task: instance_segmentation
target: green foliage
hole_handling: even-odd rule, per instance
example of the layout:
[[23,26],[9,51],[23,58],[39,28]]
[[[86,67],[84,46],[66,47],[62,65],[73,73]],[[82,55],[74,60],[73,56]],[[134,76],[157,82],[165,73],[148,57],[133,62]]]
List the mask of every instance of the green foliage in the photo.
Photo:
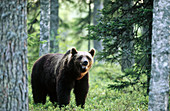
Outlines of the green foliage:
[[34,63],[39,57],[39,46],[40,42],[39,41],[39,37],[35,34],[37,33],[32,33],[34,34],[28,34],[28,40],[27,38],[28,44],[28,52],[30,53],[27,54],[28,60],[29,61],[27,65],[28,66],[28,70],[31,71],[31,69]]
[[[119,83],[116,85],[111,85],[111,87],[120,88],[122,88],[139,83],[144,87],[148,87],[150,77],[151,55],[151,44],[152,22],[152,5],[153,1],[147,0],[143,1],[145,2],[140,2],[140,0],[132,0],[134,1],[133,6],[131,0],[115,0],[113,1],[109,1],[102,11],[103,16],[99,19],[99,21],[98,25],[94,26],[89,26],[90,34],[88,37],[93,40],[102,40],[103,42],[104,49],[103,50],[99,55],[100,55],[99,59],[103,59],[109,62],[113,63],[113,62],[122,64],[122,57],[125,56],[130,59],[134,59],[135,60],[135,64],[131,67],[133,69],[126,70],[124,74],[118,76],[119,80],[115,79],[115,82]],[[121,81],[120,78],[124,78],[125,77],[130,78],[130,82],[126,81]],[[144,75],[148,76],[147,77],[144,82],[141,82],[140,78]],[[133,42],[132,46],[129,45]],[[128,47],[132,47],[131,49]]]
[[[125,111],[123,110],[130,111],[134,111],[138,110],[143,111],[147,111],[148,96],[143,96],[143,92],[139,91],[134,91],[132,87],[125,88],[124,90],[119,91],[115,89],[113,90],[108,89],[108,84],[110,84],[112,83],[112,79],[115,78],[116,75],[122,74],[120,67],[120,66],[112,64],[112,65],[105,64],[99,65],[100,64],[95,64],[91,70],[90,73],[90,82],[89,80],[90,87],[88,95],[86,100],[85,109],[81,109],[81,108],[76,106],[75,102],[75,98],[73,92],[71,94],[71,100],[69,105],[61,109],[64,111],[65,110],[90,111],[93,110],[108,111],[106,110],[116,111]],[[31,91],[30,80],[29,83],[29,109],[32,110],[40,110],[57,111],[59,110],[59,106],[55,108],[53,104],[49,101],[49,97],[47,97],[47,101],[45,105],[40,104],[36,105],[34,104]]]
[[27,68],[28,66],[28,71],[31,72],[32,67],[34,63],[39,57],[39,46],[40,42],[39,38],[40,30],[40,2],[39,0],[33,1],[35,0],[28,0],[27,9],[27,25],[28,33],[27,46],[28,54],[27,52],[28,61]]

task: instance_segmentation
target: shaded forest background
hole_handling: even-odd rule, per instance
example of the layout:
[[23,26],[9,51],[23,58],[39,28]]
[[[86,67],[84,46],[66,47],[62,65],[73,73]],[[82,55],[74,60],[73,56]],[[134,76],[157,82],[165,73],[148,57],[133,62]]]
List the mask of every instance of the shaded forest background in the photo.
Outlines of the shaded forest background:
[[168,0],[1,0],[0,7],[0,92],[0,110],[46,110],[51,111],[56,110],[60,110],[60,108],[55,106],[50,102],[48,96],[46,104],[34,104],[31,85],[31,72],[34,62],[41,56],[47,53],[64,53],[73,46],[78,50],[89,51],[93,46],[96,50],[95,61],[89,75],[89,81],[90,87],[86,101],[85,109],[76,106],[74,93],[71,91],[71,100],[68,106],[61,108],[63,110],[107,110],[120,111],[125,110],[134,111],[132,110],[144,111],[148,110],[150,111],[163,110],[168,111],[169,107],[169,94],[170,50],[169,17],[170,13],[169,10],[170,4]]
[[[97,51],[95,62],[96,68],[99,65],[101,71],[102,66],[107,70],[98,72],[104,74],[103,78],[111,80],[105,87],[113,91],[123,91],[123,93],[135,94],[131,92],[140,92],[143,101],[139,99],[141,107],[147,107],[149,90],[149,86],[151,75],[151,49],[152,33],[153,11],[153,0],[96,0],[59,0],[57,8],[58,12],[56,16],[58,17],[57,24],[56,34],[54,38],[52,38],[52,34],[50,34],[50,53],[64,53],[72,47],[76,47],[78,51],[79,50],[83,50],[87,51],[94,47]],[[46,41],[40,41],[40,16],[41,4],[39,0],[35,1],[29,0],[27,8],[28,12],[28,19],[27,23],[28,27],[28,59],[29,61],[28,68],[30,72],[34,62],[39,58],[40,44],[48,42]],[[120,70],[122,71],[116,74],[112,72],[112,67],[118,67],[114,65],[120,65],[121,69],[113,70],[117,72],[116,70]],[[51,20],[50,25],[54,24]],[[145,110],[148,108],[142,108]]]
[[[112,88],[120,89],[137,84],[140,84],[138,88],[142,88],[145,90],[147,95],[149,91],[149,86],[151,66],[151,44],[152,22],[152,18],[153,0],[119,0],[111,1],[109,0],[99,1],[99,5],[102,10],[97,9],[96,13],[95,5],[94,1],[88,0],[76,0],[78,1],[68,0],[64,1],[60,0],[62,1],[58,1],[59,10],[58,17],[59,24],[58,26],[56,40],[59,41],[55,43],[55,48],[57,52],[63,53],[71,47],[75,47],[79,50],[89,50],[90,47],[94,47],[97,49],[96,61],[101,61],[103,60],[112,63],[120,64],[122,68],[121,69],[124,73],[115,78],[112,83],[109,87]],[[27,8],[28,12],[28,56],[29,62],[28,66],[29,72],[33,64],[36,59],[39,58],[39,46],[42,41],[40,43],[40,0],[35,1],[29,0]],[[102,41],[102,46],[96,46],[94,44],[93,40]],[[124,77],[129,78],[124,81]],[[51,49],[50,53],[54,53]],[[96,47],[100,47],[98,49]]]

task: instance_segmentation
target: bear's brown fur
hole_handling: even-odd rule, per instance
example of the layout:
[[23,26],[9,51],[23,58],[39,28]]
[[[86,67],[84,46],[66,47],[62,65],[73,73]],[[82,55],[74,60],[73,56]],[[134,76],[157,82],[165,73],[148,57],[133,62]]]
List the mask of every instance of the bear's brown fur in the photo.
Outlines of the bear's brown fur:
[[88,92],[89,85],[88,81],[89,71],[93,63],[93,59],[95,51],[96,50],[92,49],[88,52],[84,52],[78,51],[74,48],[70,49],[72,50],[68,50],[65,54],[47,54],[38,59],[35,63],[32,70],[31,81],[32,86],[33,98],[35,103],[41,103],[45,104],[46,100],[46,96],[49,95],[50,99],[50,101],[54,103],[57,102],[60,106],[69,104],[70,98],[70,93],[73,88],[74,88],[74,92],[77,106],[81,105],[81,107],[83,107],[85,103],[86,96]]

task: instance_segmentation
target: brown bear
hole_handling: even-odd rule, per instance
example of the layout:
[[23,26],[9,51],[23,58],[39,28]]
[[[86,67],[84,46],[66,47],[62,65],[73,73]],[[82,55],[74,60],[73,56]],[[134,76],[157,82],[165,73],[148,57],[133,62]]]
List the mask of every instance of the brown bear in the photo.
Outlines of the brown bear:
[[37,60],[33,66],[32,71],[31,77],[32,91],[33,95],[34,103],[41,103],[45,104],[47,94],[50,98],[51,103],[58,103],[60,107],[64,105],[65,105],[69,104],[70,98],[70,93],[73,88],[74,88],[74,92],[77,106],[81,105],[82,109],[84,107],[86,96],[88,92],[89,86],[88,79],[89,75],[89,71],[93,63],[93,59],[95,52],[94,48],[93,50],[92,48],[89,52],[78,51],[74,48],[70,49],[72,50],[68,50],[65,54],[57,54],[59,53],[51,54],[47,54],[41,57]]

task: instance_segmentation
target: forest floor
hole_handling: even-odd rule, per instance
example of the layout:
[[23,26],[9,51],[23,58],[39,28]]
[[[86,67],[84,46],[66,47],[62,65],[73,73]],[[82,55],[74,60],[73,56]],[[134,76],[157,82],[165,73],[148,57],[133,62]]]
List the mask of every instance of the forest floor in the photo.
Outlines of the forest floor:
[[[144,96],[144,95],[142,90],[138,91],[132,89],[134,88],[130,87],[126,88],[122,90],[120,90],[112,89],[108,88],[109,84],[113,84],[113,78],[117,75],[122,74],[122,73],[119,66],[114,64],[110,65],[104,64],[100,65],[98,64],[94,64],[94,65],[90,72],[90,78],[89,82],[90,86],[88,94],[86,100],[85,107],[84,109],[80,109],[82,108],[76,106],[75,102],[75,98],[73,92],[71,94],[71,100],[69,105],[61,109],[61,110],[76,111],[147,111],[148,109],[148,104],[147,106],[148,100],[148,96]],[[56,111],[60,110],[59,107],[57,107],[55,108],[53,104],[49,101],[49,97],[47,97],[47,101],[45,105],[40,104],[36,105],[34,104],[32,96],[31,86],[30,81],[30,76],[29,79],[29,110],[32,111]]]

